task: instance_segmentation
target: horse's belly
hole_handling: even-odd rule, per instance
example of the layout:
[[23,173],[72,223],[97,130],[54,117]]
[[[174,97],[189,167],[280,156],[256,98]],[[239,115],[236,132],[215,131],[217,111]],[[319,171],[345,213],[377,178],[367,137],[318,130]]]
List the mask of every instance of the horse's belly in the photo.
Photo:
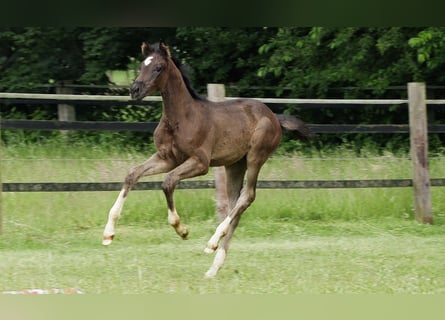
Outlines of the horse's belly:
[[211,157],[210,166],[217,166],[230,165],[238,161],[244,157],[247,153],[248,149],[248,145],[244,145],[244,143],[240,143],[232,142],[234,143],[227,142],[227,144],[223,144],[218,146],[218,148],[214,150]]

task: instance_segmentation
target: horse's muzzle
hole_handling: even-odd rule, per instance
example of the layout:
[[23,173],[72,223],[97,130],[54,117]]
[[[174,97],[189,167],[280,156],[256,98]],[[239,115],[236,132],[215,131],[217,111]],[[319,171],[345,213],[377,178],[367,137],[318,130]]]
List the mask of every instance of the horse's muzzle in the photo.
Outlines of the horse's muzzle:
[[140,100],[144,97],[147,91],[147,90],[144,83],[141,81],[136,81],[131,85],[130,90],[131,98],[133,99]]

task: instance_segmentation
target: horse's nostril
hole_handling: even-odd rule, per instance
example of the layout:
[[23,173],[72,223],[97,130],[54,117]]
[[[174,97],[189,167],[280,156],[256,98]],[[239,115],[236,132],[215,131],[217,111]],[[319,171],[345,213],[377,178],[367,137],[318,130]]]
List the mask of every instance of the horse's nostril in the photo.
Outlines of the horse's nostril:
[[141,90],[141,83],[139,82],[135,82],[131,85],[130,92],[132,97],[135,98],[140,94]]

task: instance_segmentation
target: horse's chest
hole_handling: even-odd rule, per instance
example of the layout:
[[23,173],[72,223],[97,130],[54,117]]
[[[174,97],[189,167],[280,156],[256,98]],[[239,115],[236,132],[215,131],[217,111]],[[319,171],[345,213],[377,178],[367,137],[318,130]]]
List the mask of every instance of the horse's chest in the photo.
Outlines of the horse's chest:
[[200,132],[200,130],[196,130],[197,126],[183,125],[182,127],[180,123],[169,124],[171,123],[160,123],[154,134],[154,141],[158,149],[162,149],[167,150],[176,157],[182,158],[183,157],[189,155],[202,144],[206,135]]

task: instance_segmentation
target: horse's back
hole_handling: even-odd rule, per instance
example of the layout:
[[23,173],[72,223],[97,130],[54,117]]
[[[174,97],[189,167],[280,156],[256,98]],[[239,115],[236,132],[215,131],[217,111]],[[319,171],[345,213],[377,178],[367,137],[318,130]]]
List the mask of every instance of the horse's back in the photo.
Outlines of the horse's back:
[[279,126],[279,122],[278,122],[274,113],[270,109],[267,105],[258,100],[252,99],[235,99],[222,102],[212,103],[212,108],[215,112],[215,120],[217,123],[219,119],[224,119],[224,121],[229,121],[229,123],[235,122],[240,122],[246,125],[246,124],[254,126],[261,119],[265,117],[271,120],[272,124]]

